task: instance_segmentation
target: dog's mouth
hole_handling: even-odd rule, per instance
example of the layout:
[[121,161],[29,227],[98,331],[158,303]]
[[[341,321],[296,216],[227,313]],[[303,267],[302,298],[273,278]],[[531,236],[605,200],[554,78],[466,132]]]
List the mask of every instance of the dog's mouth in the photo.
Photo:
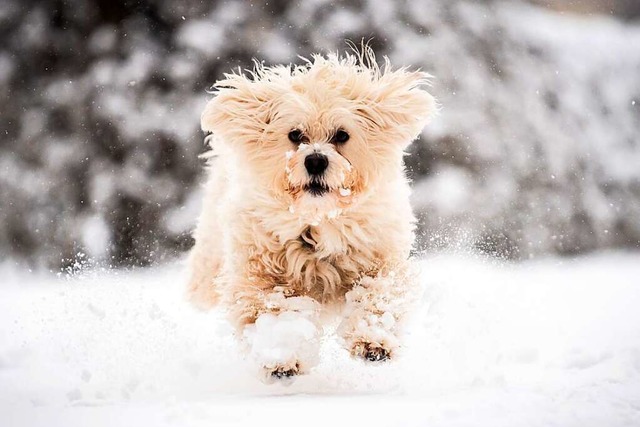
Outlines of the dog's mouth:
[[316,180],[310,182],[303,187],[306,192],[314,196],[318,197],[323,195],[328,192],[330,191],[329,187]]

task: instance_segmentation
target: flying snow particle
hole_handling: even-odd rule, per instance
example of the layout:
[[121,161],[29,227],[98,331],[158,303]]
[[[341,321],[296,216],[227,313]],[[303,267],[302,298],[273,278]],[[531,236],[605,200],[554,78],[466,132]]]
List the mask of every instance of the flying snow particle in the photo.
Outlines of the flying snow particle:
[[383,326],[388,330],[390,330],[395,324],[395,319],[392,314],[388,312],[384,312],[382,316],[381,315],[380,320]]

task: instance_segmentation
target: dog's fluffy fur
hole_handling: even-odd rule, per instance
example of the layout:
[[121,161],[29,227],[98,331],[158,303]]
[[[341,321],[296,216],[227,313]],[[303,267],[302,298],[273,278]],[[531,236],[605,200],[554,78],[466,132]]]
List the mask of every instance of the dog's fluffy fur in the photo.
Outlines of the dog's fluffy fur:
[[[195,234],[196,242],[190,257],[191,277],[189,291],[193,301],[206,308],[220,302],[229,310],[231,319],[266,378],[284,378],[307,372],[317,361],[318,338],[322,332],[318,314],[322,308],[341,304],[343,320],[338,330],[351,354],[373,361],[391,358],[398,348],[398,325],[405,314],[411,281],[408,274],[408,259],[413,241],[414,219],[409,203],[409,189],[402,160],[404,149],[421,131],[435,107],[434,98],[424,89],[429,77],[424,72],[391,69],[387,60],[383,68],[378,67],[369,47],[360,53],[318,56],[301,66],[256,67],[249,75],[229,74],[215,84],[215,96],[207,105],[201,117],[202,129],[211,133],[208,140],[212,150],[203,208]],[[328,167],[318,182],[320,192],[309,188],[312,179],[305,168],[305,158],[312,153],[322,153],[328,158]],[[297,145],[287,137],[292,130],[298,130],[304,139]],[[339,144],[334,138],[338,129],[348,133],[349,140]]]

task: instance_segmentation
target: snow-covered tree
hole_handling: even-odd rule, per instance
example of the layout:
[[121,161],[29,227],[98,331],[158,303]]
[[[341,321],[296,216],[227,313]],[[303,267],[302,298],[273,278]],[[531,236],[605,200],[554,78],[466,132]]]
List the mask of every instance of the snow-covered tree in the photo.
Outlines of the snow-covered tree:
[[147,264],[191,246],[190,232],[199,208],[199,180],[203,167],[197,156],[204,150],[198,117],[208,97],[206,89],[225,72],[235,67],[249,68],[253,57],[272,63],[299,61],[296,55],[346,48],[345,40],[369,39],[378,53],[388,55],[394,65],[420,67],[434,75],[433,91],[440,101],[441,113],[413,146],[406,163],[415,182],[414,206],[421,219],[421,246],[426,248],[463,242],[487,252],[516,257],[548,252],[571,253],[612,246],[637,246],[640,239],[640,78],[640,25],[599,16],[558,15],[520,2],[437,0],[416,1],[366,0],[357,2],[299,1],[138,1],[134,2],[4,0],[0,5],[0,252],[55,267],[73,262],[79,252],[112,265]]

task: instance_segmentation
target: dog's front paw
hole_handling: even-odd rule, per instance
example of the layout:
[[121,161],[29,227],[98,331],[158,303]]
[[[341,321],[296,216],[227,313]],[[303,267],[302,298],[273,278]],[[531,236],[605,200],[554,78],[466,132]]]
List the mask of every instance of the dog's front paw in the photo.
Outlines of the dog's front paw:
[[277,368],[277,369],[271,372],[270,375],[271,378],[278,379],[290,378],[298,374],[298,369],[296,368],[289,368],[291,369],[283,368]]
[[383,362],[389,360],[391,357],[391,351],[377,344],[366,342],[357,342],[353,347],[351,353],[355,356],[363,359],[370,362]]
[[307,373],[318,362],[319,346],[319,329],[313,318],[300,312],[290,311],[285,311],[280,313],[266,313],[259,316],[255,323],[246,327],[244,333],[244,337],[249,347],[250,357],[260,370],[260,378],[269,384],[277,381],[287,384],[299,375]]
[[355,355],[362,358],[367,361],[372,362],[383,362],[389,360],[391,357],[391,352],[385,348],[371,343],[358,343],[354,347],[353,351]]
[[400,346],[400,342],[394,319],[389,313],[384,313],[379,315],[363,313],[361,310],[353,314],[355,315],[345,318],[338,329],[338,333],[342,336],[345,348],[350,351],[351,355],[369,362],[383,362],[392,359],[395,355],[396,351]]
[[280,366],[276,368],[265,368],[264,371],[263,381],[268,384],[271,384],[276,382],[280,383],[284,385],[290,385],[294,381],[297,376],[301,374],[300,367],[299,363],[295,363],[295,365],[291,366]]

